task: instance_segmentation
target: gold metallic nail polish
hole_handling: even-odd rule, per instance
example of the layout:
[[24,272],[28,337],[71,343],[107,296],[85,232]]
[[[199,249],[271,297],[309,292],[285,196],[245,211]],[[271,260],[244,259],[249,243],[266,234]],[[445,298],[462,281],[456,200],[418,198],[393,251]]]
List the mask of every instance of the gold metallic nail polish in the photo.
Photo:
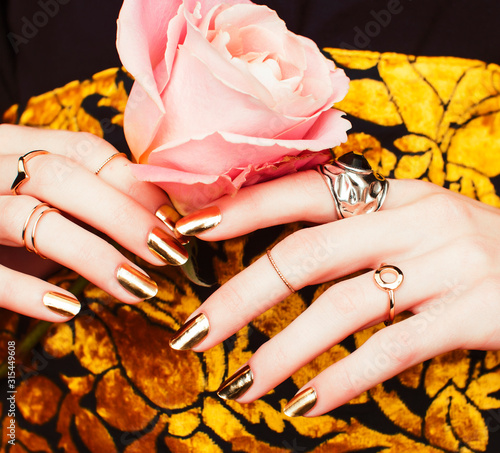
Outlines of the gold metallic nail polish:
[[301,416],[308,412],[312,407],[316,404],[317,398],[316,392],[314,388],[310,387],[303,390],[296,394],[286,405],[283,410],[284,414],[290,417]]
[[213,206],[201,210],[187,216],[178,221],[175,227],[177,232],[182,235],[189,236],[193,236],[214,228],[221,222],[222,218],[220,210],[217,206]]
[[221,385],[217,392],[218,396],[223,399],[228,400],[234,400],[238,398],[244,394],[250,388],[253,383],[253,375],[252,371],[248,365],[246,365],[234,374],[224,382]]
[[179,241],[182,245],[189,243],[189,238],[178,233],[175,229],[175,225],[177,221],[181,219],[181,215],[170,205],[162,205],[155,213],[156,217],[160,219],[165,225],[174,235]]
[[141,272],[128,264],[122,264],[117,271],[117,279],[120,284],[124,288],[130,293],[143,300],[152,298],[158,293],[158,287],[156,283],[144,273]]
[[77,299],[61,293],[55,292],[47,292],[43,297],[43,304],[48,308],[54,312],[62,316],[67,317],[72,317],[76,316],[79,312],[81,308],[81,304]]
[[187,252],[178,241],[160,228],[155,227],[149,235],[147,243],[150,250],[155,256],[157,256],[168,264],[178,266],[185,264],[189,257]]
[[186,322],[170,341],[170,347],[176,350],[186,350],[190,349],[198,344],[208,335],[210,327],[208,319],[205,314],[201,313],[195,317]]

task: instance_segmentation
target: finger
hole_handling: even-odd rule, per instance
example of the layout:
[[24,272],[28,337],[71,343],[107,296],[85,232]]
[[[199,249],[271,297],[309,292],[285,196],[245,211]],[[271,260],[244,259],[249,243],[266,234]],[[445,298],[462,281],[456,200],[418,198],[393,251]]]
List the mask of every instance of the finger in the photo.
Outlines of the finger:
[[[281,332],[276,335],[266,343],[253,355],[248,364],[254,375],[254,383],[239,401],[247,403],[261,397],[286,379],[302,367],[353,333],[359,331],[368,326],[377,324],[389,318],[389,295],[374,283],[374,272],[370,271],[358,277],[335,284],[314,301],[314,303]],[[463,291],[465,284],[471,287],[475,285],[475,279],[484,278],[480,273],[473,275],[454,259],[454,252],[449,249],[440,249],[433,253],[396,264],[399,268],[404,269],[404,282],[395,292],[395,305],[396,313],[411,310],[418,304],[420,310],[428,309],[430,301],[435,305],[449,302],[451,298],[456,298],[459,291]],[[435,268],[443,270],[442,275],[436,276]],[[433,263],[432,268],[428,265],[429,261]]]
[[[186,235],[196,235],[206,240],[220,240],[239,236],[261,228],[298,221],[305,221],[315,223],[325,223],[338,219],[332,195],[321,175],[317,171],[311,170],[290,175],[271,181],[241,189],[236,196],[226,196],[212,203],[212,207],[189,215],[180,220],[176,226],[179,233]],[[382,209],[392,209],[414,201],[431,192],[432,186],[423,182],[391,180],[388,193]]]
[[356,396],[412,366],[448,351],[464,347],[467,341],[467,333],[470,327],[470,309],[478,295],[471,291],[450,303],[442,304],[439,314],[429,315],[425,312],[377,332],[359,348],[351,354],[325,370],[304,386],[285,408],[287,415],[305,415],[312,417],[323,414],[349,401]]
[[[108,142],[90,133],[48,130],[21,126],[4,124],[0,126],[0,153],[9,154],[20,156],[31,150],[40,149],[47,150],[53,153],[68,157],[67,166],[59,168],[61,173],[69,172],[74,165],[82,166],[94,174],[108,158],[117,153],[116,149]],[[118,156],[106,164],[99,173],[99,177],[118,190],[137,201],[152,213],[156,213],[159,208],[170,203],[168,197],[163,190],[153,184],[136,180],[132,173],[129,160],[122,156]],[[171,225],[180,218],[172,211]]]
[[51,322],[63,322],[69,320],[80,311],[81,306],[77,299],[72,294],[65,290],[49,283],[13,270],[0,265],[0,306],[23,315]]
[[[18,193],[31,195],[56,207],[104,233],[129,250],[151,263],[157,265],[169,264],[178,265],[185,263],[188,257],[187,253],[180,244],[166,231],[163,223],[137,202],[111,186],[82,167],[71,164],[66,157],[53,154],[43,154],[29,160],[29,179],[18,188]],[[10,193],[9,181],[13,181],[17,167],[17,156],[0,156],[0,193],[6,194]]]
[[21,196],[19,197],[0,197],[0,209],[4,214],[12,228],[0,228],[0,239],[13,245],[20,246],[24,245],[21,232],[29,218],[30,213],[34,213],[26,227],[25,242],[30,249],[67,267],[72,269],[113,296],[126,303],[135,303],[154,296],[157,291],[157,285],[151,280],[147,274],[123,256],[119,251],[102,239],[75,224],[61,215],[42,206],[33,212],[33,208],[40,203],[30,197]]
[[[418,228],[418,221],[414,219],[416,233],[408,237],[405,226],[406,208],[395,210],[383,211],[365,216],[360,216],[299,231],[287,237],[273,248],[272,255],[277,266],[290,284],[296,290],[313,283],[320,283],[339,278],[364,269],[377,268],[380,264],[380,257],[384,256],[384,261],[399,262],[409,259],[407,250],[416,250],[414,245],[418,244],[418,253],[423,254],[443,245],[430,238],[422,242],[423,228]],[[203,312],[209,321],[210,329],[204,340],[193,349],[200,351],[214,346],[240,329],[250,321],[288,296],[290,291],[273,268],[267,256],[263,256],[226,283],[208,298],[200,308],[193,313],[192,318]],[[348,246],[344,238],[357,238],[348,242]],[[371,235],[365,235],[365,231],[370,231]]]

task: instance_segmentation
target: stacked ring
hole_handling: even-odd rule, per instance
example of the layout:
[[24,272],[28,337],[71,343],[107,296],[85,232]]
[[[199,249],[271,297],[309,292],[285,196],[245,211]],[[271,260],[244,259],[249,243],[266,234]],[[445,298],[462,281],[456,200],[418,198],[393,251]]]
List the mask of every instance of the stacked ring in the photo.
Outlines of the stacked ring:
[[[57,209],[52,207],[47,203],[41,202],[34,207],[29,214],[23,226],[22,233],[22,242],[25,247],[29,252],[33,252],[39,256],[43,259],[48,259],[39,252],[36,246],[36,230],[39,223],[41,219],[46,213],[51,212],[61,212]],[[38,216],[34,222],[32,227],[30,236],[31,242],[31,249],[26,241],[26,235],[27,229],[33,218],[35,214],[39,209],[47,206],[48,209],[44,209]]]

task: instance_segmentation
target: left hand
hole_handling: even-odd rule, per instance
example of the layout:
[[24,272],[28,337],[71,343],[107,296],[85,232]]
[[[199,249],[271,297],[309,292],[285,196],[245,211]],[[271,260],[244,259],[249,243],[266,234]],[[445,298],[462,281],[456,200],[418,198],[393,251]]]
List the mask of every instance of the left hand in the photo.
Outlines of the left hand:
[[[177,223],[184,230],[205,214],[205,232],[195,233],[204,240],[221,240],[238,236],[263,227],[302,220],[319,224],[293,233],[273,248],[272,255],[283,276],[296,289],[342,277],[367,269],[376,269],[383,263],[397,266],[404,274],[404,281],[395,294],[395,313],[408,311],[415,315],[379,331],[351,355],[330,366],[303,387],[304,392],[284,409],[287,415],[318,416],[343,404],[365,391],[416,364],[454,349],[500,349],[500,210],[426,182],[410,180],[391,180],[386,200],[381,211],[337,221],[332,197],[317,171],[306,171],[269,182],[243,189],[234,197],[223,197],[212,204],[220,209],[222,220],[217,224],[216,209],[192,214]],[[372,271],[333,285],[285,329],[259,348],[243,369],[226,385],[219,388],[219,394],[242,403],[249,403],[264,395],[310,361],[353,333],[388,319],[388,294],[375,285]],[[226,339],[259,315],[288,296],[290,292],[265,255],[216,291],[189,319],[205,314],[198,326],[198,337],[186,344],[193,323],[185,325],[171,342],[176,349],[191,347],[196,351],[205,351]]]

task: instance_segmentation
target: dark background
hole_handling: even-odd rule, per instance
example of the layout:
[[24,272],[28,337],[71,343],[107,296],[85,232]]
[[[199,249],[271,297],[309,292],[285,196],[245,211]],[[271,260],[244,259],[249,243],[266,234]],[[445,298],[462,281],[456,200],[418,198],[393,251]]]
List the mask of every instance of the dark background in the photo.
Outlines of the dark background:
[[[420,55],[442,55],[481,59],[488,62],[500,63],[500,2],[495,0],[257,0],[277,10],[291,30],[314,39],[321,48],[327,46],[382,51],[392,51]],[[33,95],[44,93],[75,79],[86,79],[100,70],[120,65],[115,48],[116,19],[123,0],[1,0],[0,45],[0,112],[17,102],[23,103]]]

